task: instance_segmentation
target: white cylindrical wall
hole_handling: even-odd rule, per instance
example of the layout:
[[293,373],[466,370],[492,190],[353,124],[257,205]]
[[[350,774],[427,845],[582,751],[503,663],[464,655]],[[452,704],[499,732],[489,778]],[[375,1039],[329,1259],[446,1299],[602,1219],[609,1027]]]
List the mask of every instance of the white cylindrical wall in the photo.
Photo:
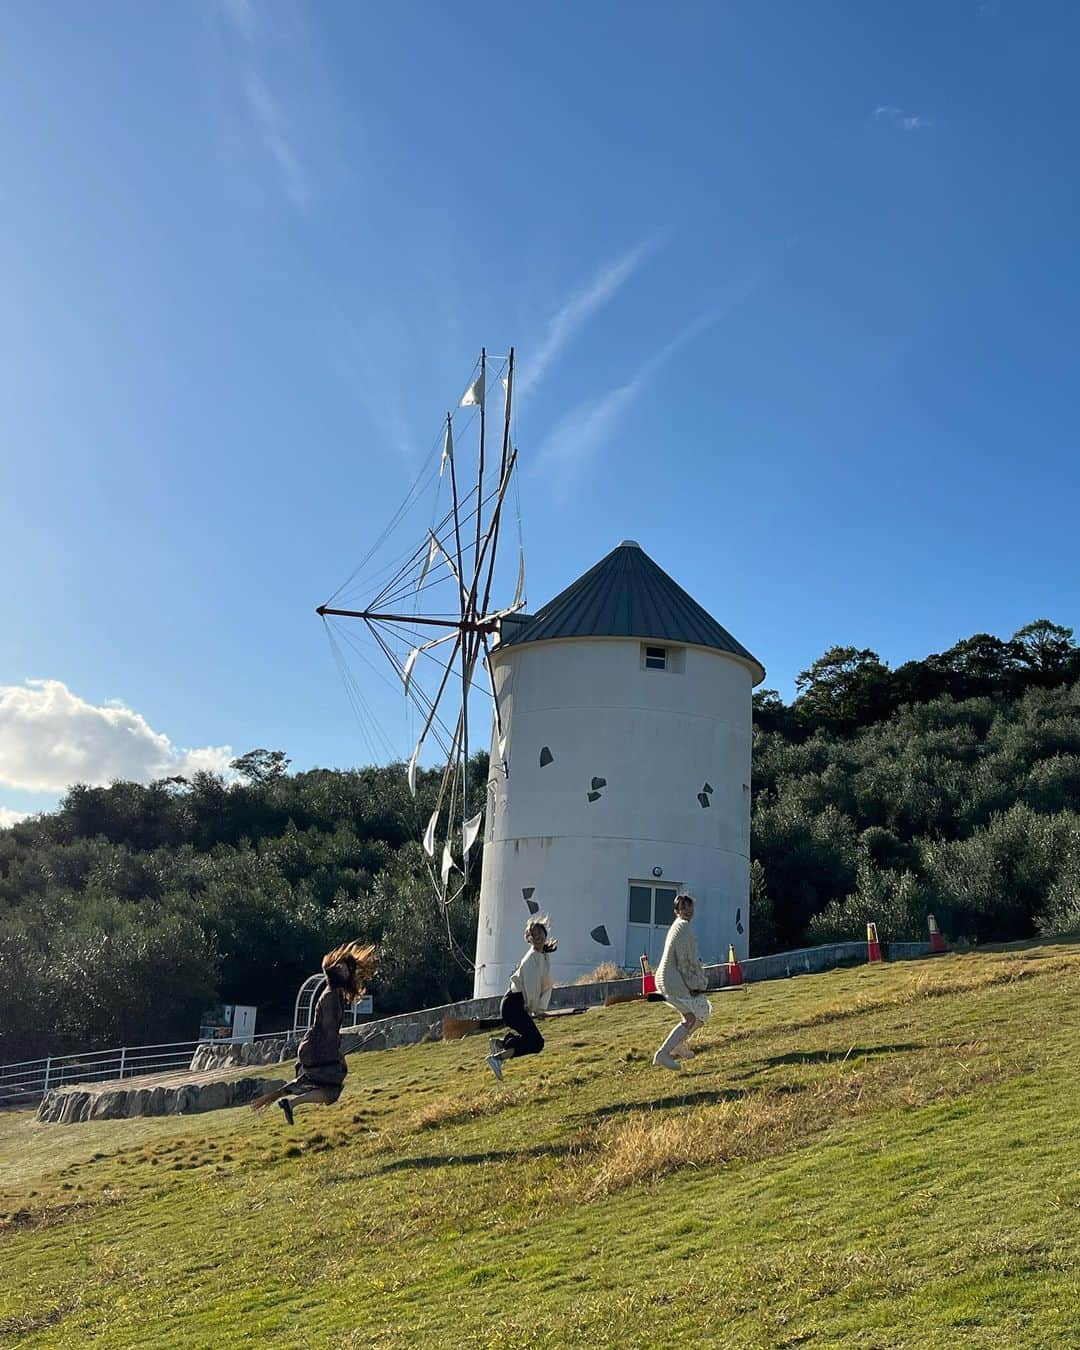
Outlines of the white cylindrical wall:
[[[475,981],[476,995],[501,993],[524,950],[523,929],[529,914],[526,895],[550,917],[560,945],[552,964],[556,983],[568,983],[607,960],[626,967],[637,962],[640,930],[628,927],[631,882],[684,888],[698,899],[694,925],[704,961],[725,960],[730,942],[742,958],[748,954],[749,834],[752,670],[746,662],[718,651],[666,643],[670,669],[645,668],[642,640],[618,638],[574,638],[509,646],[494,653],[494,672],[511,773],[504,779],[493,747],[486,818]],[[592,934],[601,925],[610,940],[606,945]],[[698,798],[708,785],[707,807]]]

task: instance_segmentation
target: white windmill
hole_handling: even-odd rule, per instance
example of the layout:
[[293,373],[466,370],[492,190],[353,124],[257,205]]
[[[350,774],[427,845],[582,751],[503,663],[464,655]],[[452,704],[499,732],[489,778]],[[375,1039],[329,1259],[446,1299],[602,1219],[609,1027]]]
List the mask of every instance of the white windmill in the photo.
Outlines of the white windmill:
[[489,660],[502,723],[498,735],[512,772],[490,774],[474,987],[476,995],[501,992],[520,955],[522,926],[529,913],[548,912],[560,941],[556,976],[565,983],[607,961],[633,968],[642,952],[658,960],[677,891],[686,889],[699,901],[694,927],[705,959],[724,960],[730,942],[741,959],[748,954],[750,775],[752,689],[766,674],[759,662],[632,541],[625,541],[533,616],[506,616]]

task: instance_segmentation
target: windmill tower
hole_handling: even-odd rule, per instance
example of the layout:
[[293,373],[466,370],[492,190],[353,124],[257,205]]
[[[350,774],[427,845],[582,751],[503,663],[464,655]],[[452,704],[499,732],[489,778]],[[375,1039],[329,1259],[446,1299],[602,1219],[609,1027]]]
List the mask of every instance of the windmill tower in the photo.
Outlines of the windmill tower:
[[633,968],[644,951],[654,963],[660,955],[676,891],[687,890],[698,900],[695,928],[704,961],[721,960],[731,942],[742,959],[748,952],[750,781],[752,690],[766,676],[763,666],[632,541],[625,541],[533,616],[508,615],[488,659],[498,717],[488,786],[474,994],[502,993],[523,949],[522,930],[529,913],[548,912],[560,944],[554,963],[558,982],[571,982],[606,959]]

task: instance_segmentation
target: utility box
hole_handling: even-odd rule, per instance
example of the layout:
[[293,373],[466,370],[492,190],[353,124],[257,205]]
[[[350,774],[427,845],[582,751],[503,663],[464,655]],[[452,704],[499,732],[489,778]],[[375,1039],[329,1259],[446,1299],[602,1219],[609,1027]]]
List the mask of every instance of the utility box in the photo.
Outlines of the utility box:
[[257,1008],[245,1005],[219,1005],[215,1008],[208,1011],[202,1016],[199,1034],[199,1040],[226,1040],[242,1042],[251,1042],[254,1038]]

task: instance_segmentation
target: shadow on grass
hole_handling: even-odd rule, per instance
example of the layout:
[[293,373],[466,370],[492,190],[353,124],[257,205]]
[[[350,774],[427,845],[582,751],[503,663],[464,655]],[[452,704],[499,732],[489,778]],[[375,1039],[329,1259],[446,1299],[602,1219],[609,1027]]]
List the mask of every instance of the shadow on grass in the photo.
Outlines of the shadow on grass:
[[580,1143],[561,1145],[539,1145],[528,1149],[506,1150],[491,1150],[479,1153],[447,1155],[433,1155],[399,1159],[386,1164],[378,1170],[384,1174],[405,1170],[425,1170],[448,1166],[466,1166],[494,1162],[519,1162],[529,1158],[550,1157],[558,1158],[582,1152],[587,1146]]
[[[684,1109],[691,1107],[710,1105],[741,1100],[750,1095],[750,1088],[725,1088],[721,1089],[673,1094],[645,1101],[631,1101],[612,1104],[583,1114],[584,1119],[600,1119],[620,1114],[637,1113],[669,1109]],[[806,1090],[802,1084],[783,1084],[770,1089],[771,1094],[778,1096],[802,1093]]]
[[815,1064],[837,1062],[859,1058],[889,1054],[910,1052],[927,1048],[923,1043],[897,1043],[874,1046],[852,1046],[849,1050],[842,1052],[835,1049],[828,1049],[809,1051],[795,1051],[763,1059],[758,1062],[757,1068],[786,1066],[800,1064]]

